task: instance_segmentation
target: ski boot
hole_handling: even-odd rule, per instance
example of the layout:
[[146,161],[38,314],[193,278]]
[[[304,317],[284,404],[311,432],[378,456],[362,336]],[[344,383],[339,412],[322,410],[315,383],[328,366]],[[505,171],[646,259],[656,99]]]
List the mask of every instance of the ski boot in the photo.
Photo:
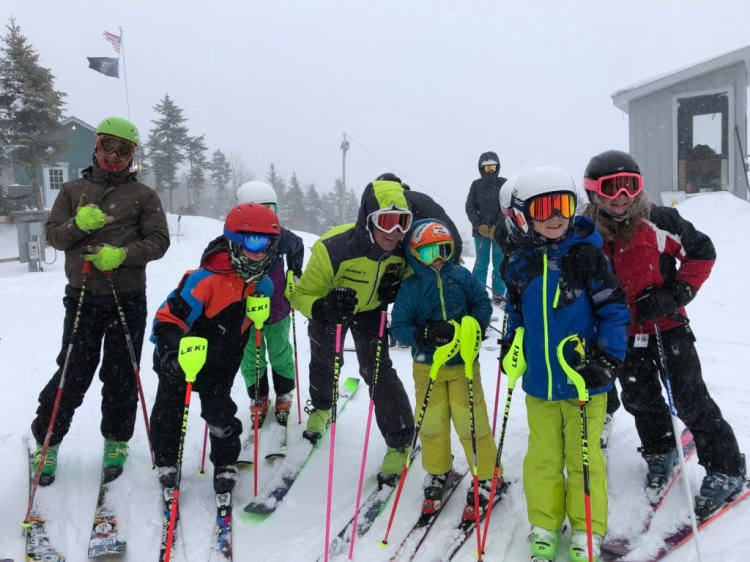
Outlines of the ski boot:
[[730,502],[736,498],[743,490],[745,483],[744,475],[730,475],[710,470],[708,470],[704,478],[700,490],[699,495],[695,496],[695,513],[699,520],[705,520],[725,504]]
[[[466,504],[462,516],[462,522],[465,524],[473,524],[476,520],[474,487],[473,480],[466,494]],[[478,483],[478,499],[480,514],[481,518],[488,508],[492,484],[492,479],[488,480],[480,480]],[[505,490],[505,484],[502,476],[498,476],[495,492],[496,496]]]
[[257,403],[253,396],[250,400],[250,412],[251,416],[250,421],[250,427],[255,428],[255,417],[258,416],[258,429],[262,428],[269,408],[269,402],[268,395],[263,395],[258,397]]
[[381,473],[397,475],[400,474],[407,458],[407,452],[408,446],[398,448],[388,447],[383,459],[381,470]]
[[[57,456],[60,444],[48,446],[41,472],[39,484],[41,486],[46,486],[51,484],[54,482],[57,465]],[[32,470],[35,476],[41,460],[41,456],[43,445],[37,444],[32,457]]]
[[123,470],[126,461],[128,457],[128,446],[126,441],[117,441],[105,438],[103,466],[105,482],[109,482],[119,477]]
[[160,485],[165,489],[170,488],[176,487],[177,483],[177,466],[171,465],[166,466],[161,466],[157,467],[157,474]]
[[290,411],[292,407],[292,403],[294,395],[293,391],[276,396],[274,410],[277,421],[279,425],[286,427],[288,420]]
[[614,414],[607,413],[604,418],[603,426],[600,440],[601,450],[606,451],[608,445],[608,441],[611,433],[614,421]]
[[309,415],[306,426],[306,429],[303,433],[303,437],[314,444],[318,441],[330,423],[332,414],[331,409],[321,409],[313,408],[308,410],[306,407],[306,409]]
[[506,299],[505,296],[501,295],[493,295],[492,299],[492,303],[495,305],[499,306],[501,308],[505,308],[506,303]]
[[[588,551],[588,540],[586,531],[580,530],[572,530],[571,543],[569,547],[569,558],[570,562],[589,562]],[[601,552],[602,536],[592,532],[592,547],[593,561],[596,562],[599,560]]]
[[446,485],[451,472],[449,471],[445,473],[437,475],[430,474],[426,474],[423,486],[424,498],[422,508],[422,516],[431,515],[440,509],[445,490]]
[[220,466],[216,466],[214,469],[213,485],[216,494],[220,494],[231,493],[234,488],[239,476],[238,468],[236,464],[230,464],[232,465]]
[[675,468],[678,462],[678,454],[676,448],[666,453],[646,454],[642,454],[648,466],[647,483],[647,488],[653,492],[658,492],[667,482]]
[[532,525],[527,540],[529,544],[532,556],[532,560],[547,561],[554,560],[559,547],[560,537],[559,531],[553,531]]

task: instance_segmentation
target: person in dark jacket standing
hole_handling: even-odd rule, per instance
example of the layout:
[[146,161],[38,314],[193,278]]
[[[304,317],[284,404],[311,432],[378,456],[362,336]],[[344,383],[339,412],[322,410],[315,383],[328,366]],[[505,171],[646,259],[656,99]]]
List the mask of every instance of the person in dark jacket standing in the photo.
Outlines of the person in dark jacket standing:
[[[54,480],[59,445],[68,431],[76,408],[80,406],[101,360],[99,375],[103,385],[101,432],[105,439],[104,462],[111,479],[120,474],[127,457],[127,443],[133,435],[138,398],[135,374],[114,294],[118,297],[137,360],[140,359],[147,313],[146,292],[146,264],[163,256],[170,244],[168,227],[160,199],[151,188],[137,181],[130,169],[140,140],[137,128],[124,118],[111,117],[102,121],[96,129],[96,144],[92,166],[83,171],[83,177],[63,184],[45,225],[47,241],[55,248],[65,252],[65,270],[68,282],[63,300],[65,310],[62,349],[57,359],[59,368],[39,395],[39,405],[31,427],[37,445],[33,460],[35,470],[41,461],[41,445],[45,439],[66,357],[68,361],[62,395],[42,471],[41,485],[49,484]],[[81,272],[86,259],[96,268],[88,275]],[[72,341],[76,318],[77,330]],[[73,351],[67,353],[70,343]]]
[[664,355],[677,413],[694,436],[699,462],[707,471],[696,500],[696,513],[700,515],[730,500],[743,486],[744,462],[733,430],[708,392],[685,309],[709,276],[717,255],[711,239],[682,217],[676,209],[653,205],[643,191],[644,181],[636,161],[626,152],[611,150],[592,157],[585,171],[584,185],[591,204],[586,213],[595,221],[605,240],[605,249],[628,300],[632,318],[625,364],[619,375],[625,409],[633,415],[642,446],[640,450],[648,466],[648,485],[658,488],[663,485],[677,464],[678,456],[669,409],[662,395],[659,368],[662,359],[657,342],[656,325],[662,334]]
[[[411,225],[413,217],[400,182],[375,180],[365,188],[356,223],[335,226],[314,243],[309,260],[292,296],[291,305],[309,318],[310,358],[309,372],[311,405],[305,437],[316,442],[330,422],[332,412],[336,325],[342,325],[342,340],[351,329],[362,378],[368,385],[372,383],[377,357],[381,310],[394,302],[402,280],[407,271],[401,240]],[[414,420],[408,396],[393,366],[387,345],[380,350],[378,379],[373,395],[376,421],[388,447],[381,469],[382,474],[399,474],[406,459],[406,450],[413,438]]]
[[507,178],[499,177],[500,163],[497,153],[489,151],[484,153],[480,156],[478,164],[480,177],[472,182],[466,202],[465,207],[468,218],[472,225],[476,254],[476,259],[473,272],[479,281],[486,286],[490,259],[492,259],[492,284],[493,302],[500,304],[504,302],[505,285],[500,275],[500,265],[503,260],[503,253],[500,246],[494,241],[496,225],[502,215],[500,205],[500,191]]

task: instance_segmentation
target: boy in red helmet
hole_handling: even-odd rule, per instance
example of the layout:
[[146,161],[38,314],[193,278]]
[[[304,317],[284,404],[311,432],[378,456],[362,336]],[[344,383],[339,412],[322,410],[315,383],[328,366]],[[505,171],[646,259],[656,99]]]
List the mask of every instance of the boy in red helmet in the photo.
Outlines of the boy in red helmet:
[[224,236],[213,241],[204,252],[199,269],[186,272],[176,290],[171,293],[156,313],[151,340],[155,343],[154,368],[160,379],[151,418],[153,446],[160,482],[166,489],[176,484],[178,450],[186,382],[177,359],[180,339],[184,336],[201,336],[208,340],[206,362],[193,387],[200,396],[202,416],[208,424],[211,442],[210,459],[214,465],[214,488],[217,494],[232,491],[238,477],[236,462],[240,453],[242,424],[236,416],[237,407],[229,394],[253,325],[245,313],[245,303],[248,296],[272,296],[273,286],[266,274],[269,266],[273,261],[280,233],[279,219],[274,212],[260,204],[244,203],[231,209],[225,221]]

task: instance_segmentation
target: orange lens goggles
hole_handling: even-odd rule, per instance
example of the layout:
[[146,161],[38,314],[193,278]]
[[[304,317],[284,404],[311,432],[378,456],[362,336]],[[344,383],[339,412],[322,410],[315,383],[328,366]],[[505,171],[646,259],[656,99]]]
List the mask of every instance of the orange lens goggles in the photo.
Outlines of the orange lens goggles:
[[575,214],[576,204],[576,199],[575,195],[568,193],[559,193],[555,194],[546,194],[535,197],[529,204],[528,211],[529,215],[533,220],[541,222],[548,220],[555,214],[559,214],[562,218],[569,219]]
[[115,153],[122,158],[130,155],[135,151],[135,145],[123,139],[111,136],[100,134],[97,138],[97,147],[107,153]]

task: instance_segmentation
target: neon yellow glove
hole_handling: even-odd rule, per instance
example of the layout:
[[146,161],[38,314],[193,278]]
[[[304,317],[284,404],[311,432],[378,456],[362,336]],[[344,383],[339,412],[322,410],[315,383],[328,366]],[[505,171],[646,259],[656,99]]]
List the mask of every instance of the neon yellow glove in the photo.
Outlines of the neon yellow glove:
[[91,261],[98,270],[103,271],[110,271],[119,267],[123,263],[126,258],[127,254],[126,248],[109,246],[111,245],[101,245],[95,253],[87,254],[84,256],[84,260]]
[[79,208],[75,216],[75,222],[77,227],[88,234],[92,231],[103,227],[107,221],[107,216],[97,205],[89,204]]

